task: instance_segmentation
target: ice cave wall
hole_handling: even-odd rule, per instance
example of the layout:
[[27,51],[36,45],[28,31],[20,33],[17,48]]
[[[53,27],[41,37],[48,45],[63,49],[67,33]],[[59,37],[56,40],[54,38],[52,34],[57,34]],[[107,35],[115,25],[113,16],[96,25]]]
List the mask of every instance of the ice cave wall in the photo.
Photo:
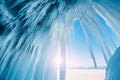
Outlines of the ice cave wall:
[[107,66],[106,73],[106,80],[120,80],[120,46],[115,52],[114,54],[110,59]]

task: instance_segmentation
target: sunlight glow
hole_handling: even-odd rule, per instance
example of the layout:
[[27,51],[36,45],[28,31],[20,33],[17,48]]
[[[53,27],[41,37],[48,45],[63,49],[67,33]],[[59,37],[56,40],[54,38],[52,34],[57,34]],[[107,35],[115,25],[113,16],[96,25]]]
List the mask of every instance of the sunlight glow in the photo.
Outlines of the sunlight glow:
[[55,60],[56,64],[59,66],[60,66],[62,62],[62,58],[59,56],[57,56]]

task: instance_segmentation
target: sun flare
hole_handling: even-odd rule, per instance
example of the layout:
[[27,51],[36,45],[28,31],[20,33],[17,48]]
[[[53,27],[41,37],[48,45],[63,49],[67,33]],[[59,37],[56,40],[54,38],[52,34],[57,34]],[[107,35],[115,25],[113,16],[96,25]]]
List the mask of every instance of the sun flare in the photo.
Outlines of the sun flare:
[[59,56],[57,56],[55,60],[55,61],[58,66],[62,64],[62,58]]

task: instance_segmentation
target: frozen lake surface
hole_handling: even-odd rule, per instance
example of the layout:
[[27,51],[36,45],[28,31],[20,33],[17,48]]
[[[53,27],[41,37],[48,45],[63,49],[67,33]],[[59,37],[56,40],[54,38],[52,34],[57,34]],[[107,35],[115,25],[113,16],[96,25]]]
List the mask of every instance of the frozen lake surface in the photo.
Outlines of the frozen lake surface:
[[105,70],[104,69],[100,70],[102,69],[98,70],[95,70],[91,69],[93,70],[88,69],[90,70],[85,69],[81,70],[83,69],[68,69],[67,72],[66,76],[66,80],[105,80]]

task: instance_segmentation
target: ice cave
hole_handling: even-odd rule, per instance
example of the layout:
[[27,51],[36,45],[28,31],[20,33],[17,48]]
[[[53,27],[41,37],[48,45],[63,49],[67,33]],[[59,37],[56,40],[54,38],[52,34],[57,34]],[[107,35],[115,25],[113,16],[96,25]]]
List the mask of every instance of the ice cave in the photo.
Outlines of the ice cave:
[[0,0],[0,80],[120,80],[120,22],[120,0]]

